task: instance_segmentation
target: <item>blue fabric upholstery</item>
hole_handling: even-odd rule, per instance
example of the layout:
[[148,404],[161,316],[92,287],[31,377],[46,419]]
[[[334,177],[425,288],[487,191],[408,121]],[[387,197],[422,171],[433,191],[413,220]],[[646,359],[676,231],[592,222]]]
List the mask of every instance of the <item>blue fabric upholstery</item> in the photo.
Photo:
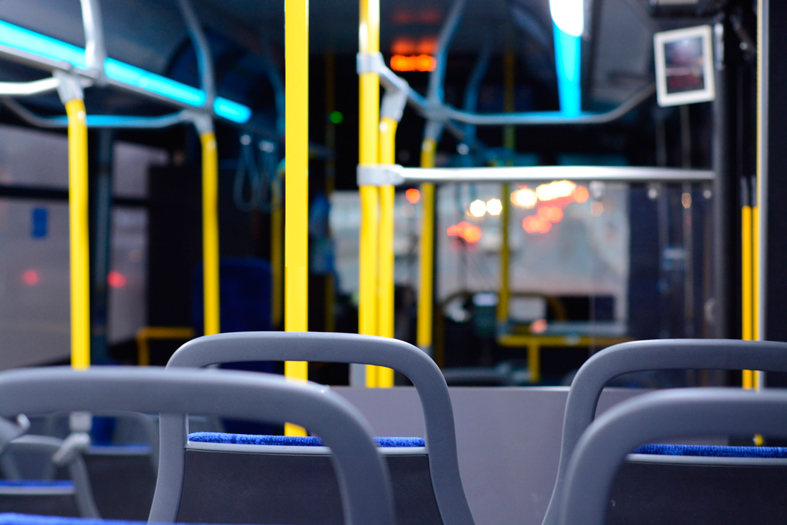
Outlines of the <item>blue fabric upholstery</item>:
[[[189,440],[193,442],[229,444],[268,445],[287,446],[303,446],[308,447],[325,446],[319,437],[313,436],[302,437],[296,436],[262,435],[255,435],[209,432],[197,432],[189,434]],[[387,448],[402,448],[421,447],[425,446],[425,441],[421,438],[393,437],[376,437],[375,440],[378,447]]]
[[84,518],[34,515],[9,513],[0,514],[0,525],[140,525],[144,522],[116,520],[88,519]]
[[56,488],[73,488],[74,486],[73,482],[66,480],[18,480],[0,479],[0,487],[33,487]]
[[683,445],[663,444],[665,445],[649,444],[637,448],[634,453],[639,454],[677,456],[727,457],[758,458],[787,458],[787,447],[728,446]]
[[101,519],[35,515],[11,513],[2,513],[0,516],[0,525],[148,525],[143,521],[136,521],[109,519]]
[[103,444],[90,444],[89,452],[111,451],[121,453],[123,452],[131,454],[151,453],[151,446],[145,443],[130,443],[128,444],[111,444],[107,445]]

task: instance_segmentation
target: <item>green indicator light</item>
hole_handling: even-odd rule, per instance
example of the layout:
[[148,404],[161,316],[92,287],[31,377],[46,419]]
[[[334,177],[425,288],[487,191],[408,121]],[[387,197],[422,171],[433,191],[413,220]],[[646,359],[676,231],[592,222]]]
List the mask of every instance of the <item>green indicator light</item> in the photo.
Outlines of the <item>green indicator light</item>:
[[334,111],[330,113],[329,117],[329,121],[334,124],[339,124],[343,122],[344,118],[343,114],[338,111]]

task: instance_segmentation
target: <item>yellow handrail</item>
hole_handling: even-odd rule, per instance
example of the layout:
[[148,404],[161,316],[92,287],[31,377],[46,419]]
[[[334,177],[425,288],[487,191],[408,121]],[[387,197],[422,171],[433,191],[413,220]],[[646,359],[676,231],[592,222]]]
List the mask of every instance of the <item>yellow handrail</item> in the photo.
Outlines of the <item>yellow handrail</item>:
[[204,320],[204,335],[210,335],[220,333],[219,278],[218,183],[218,159],[215,133],[211,131],[204,131],[200,136],[202,147],[202,184],[203,228],[203,280]]
[[[378,208],[379,192],[375,186],[360,186],[361,212],[359,278],[359,334],[378,335],[377,305],[377,256],[379,221]],[[379,76],[375,73],[361,73],[359,80],[359,164],[363,166],[372,166],[378,163],[379,86]],[[379,53],[379,0],[360,0],[359,53]],[[366,386],[377,386],[377,374],[367,374]]]
[[[748,205],[743,205],[741,212],[741,220],[742,264],[741,269],[742,283],[742,339],[747,340],[753,340],[753,294],[752,241],[752,208]],[[753,371],[749,370],[743,370],[742,375],[743,389],[753,389]]]
[[[510,275],[509,270],[510,260],[509,237],[510,203],[510,193],[508,184],[502,185],[501,198],[502,208],[500,216],[501,226],[501,245],[499,257],[500,271],[500,286],[498,296],[498,303],[496,311],[496,319],[499,326],[503,325],[508,321],[509,315],[510,289]],[[504,112],[511,112],[515,111],[515,53],[508,51],[504,57]],[[516,128],[510,125],[503,128],[504,139],[504,146],[510,154],[514,154],[516,147]],[[529,360],[534,358],[533,352],[529,352]],[[514,164],[510,161],[506,164],[510,166]]]
[[[753,319],[752,324],[753,328],[752,332],[753,340],[761,340],[760,327],[760,310],[759,306],[760,280],[760,274],[759,259],[760,255],[759,228],[759,213],[758,206],[752,206],[752,272],[753,276],[752,281],[752,317]],[[761,386],[760,381],[761,373],[757,371],[752,371],[752,386],[754,390],[760,390]]]
[[[285,330],[291,332],[307,331],[308,327],[308,63],[308,0],[285,0],[285,115],[286,119],[285,138],[286,167],[285,192]],[[308,363],[288,361],[285,365],[285,376],[290,380],[305,381],[308,376]],[[305,435],[305,429],[288,423],[285,427],[285,435]]]
[[194,330],[189,327],[143,327],[138,330],[135,338],[137,345],[138,356],[137,360],[139,366],[150,366],[150,356],[149,341],[152,339],[179,339],[188,340],[194,338]]
[[71,366],[76,369],[87,369],[90,365],[90,311],[88,197],[88,152],[86,112],[83,100],[73,99],[65,103],[68,120],[69,172],[69,229],[70,251],[71,305]]
[[[395,231],[394,220],[395,191],[393,185],[387,185],[380,188],[379,256],[379,278],[378,335],[393,338],[394,334],[395,309],[394,264],[395,259],[394,250],[394,237]],[[394,119],[383,117],[380,122],[379,130],[380,142],[379,152],[380,156],[380,164],[395,164],[395,136],[398,124]],[[385,388],[393,386],[394,372],[391,368],[367,366],[366,372],[368,378],[371,368],[377,369],[371,373],[376,373],[376,386]]]
[[[433,318],[434,239],[435,212],[435,186],[431,183],[421,184],[422,219],[419,258],[419,284],[417,330],[417,345],[423,350],[431,354],[433,334],[432,326]],[[427,138],[422,142],[421,157],[421,167],[429,168],[434,167],[437,143],[435,139]]]

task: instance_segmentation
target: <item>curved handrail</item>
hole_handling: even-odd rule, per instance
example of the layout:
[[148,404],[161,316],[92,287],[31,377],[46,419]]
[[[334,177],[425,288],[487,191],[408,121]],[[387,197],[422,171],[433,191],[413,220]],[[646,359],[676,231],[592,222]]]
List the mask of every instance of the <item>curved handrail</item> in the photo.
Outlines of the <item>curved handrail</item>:
[[605,385],[617,376],[632,372],[671,369],[761,370],[787,372],[787,343],[754,341],[702,339],[675,339],[671,340],[651,340],[628,342],[609,347],[595,354],[579,369],[572,383],[568,396],[564,417],[561,451],[556,482],[543,525],[555,525],[557,521],[558,507],[569,461],[582,434],[593,421],[599,397]]
[[[456,449],[453,410],[445,380],[439,368],[423,351],[405,342],[395,339],[354,334],[293,332],[239,332],[205,336],[189,341],[178,349],[167,364],[167,368],[184,367],[200,368],[215,364],[231,362],[278,360],[331,362],[368,364],[392,368],[402,373],[410,379],[418,392],[424,414],[427,450],[433,487],[443,522],[448,525],[473,525],[474,521],[461,481]],[[181,486],[183,481],[183,445],[187,439],[185,422],[183,416],[161,416],[161,454],[159,477],[166,485]],[[163,518],[170,519],[178,512],[176,508],[157,508]]]
[[617,405],[598,418],[583,435],[571,460],[566,479],[565,496],[562,500],[559,519],[560,525],[600,525],[604,523],[610,489],[619,466],[627,454],[638,446],[649,442],[673,438],[706,435],[742,435],[760,433],[775,437],[787,437],[787,419],[784,414],[787,407],[787,393],[778,391],[754,392],[715,388],[693,388],[657,392],[640,396]]
[[[331,449],[342,495],[345,523],[373,525],[394,525],[393,499],[387,467],[377,450],[368,424],[354,407],[341,397],[314,383],[293,383],[272,375],[230,371],[207,372],[195,370],[168,370],[145,368],[101,367],[79,372],[63,366],[24,370],[16,370],[0,373],[0,415],[7,416],[23,413],[33,414],[57,411],[88,411],[123,410],[139,412],[196,413],[257,421],[278,422],[292,421],[309,429],[320,436]],[[171,487],[163,487],[159,479],[154,498],[180,497],[179,486],[174,494]]]

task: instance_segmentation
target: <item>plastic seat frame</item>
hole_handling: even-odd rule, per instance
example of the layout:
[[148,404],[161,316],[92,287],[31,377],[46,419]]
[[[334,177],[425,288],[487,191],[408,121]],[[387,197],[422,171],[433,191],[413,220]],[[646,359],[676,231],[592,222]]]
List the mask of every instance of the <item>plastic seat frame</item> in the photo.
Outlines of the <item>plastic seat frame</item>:
[[[200,368],[224,363],[258,361],[308,361],[367,364],[388,367],[400,372],[411,380],[419,396],[425,420],[425,439],[432,484],[441,518],[445,525],[474,525],[474,520],[462,484],[459,470],[452,404],[444,377],[434,361],[420,349],[400,340],[373,336],[338,333],[280,332],[239,332],[204,336],[187,342],[176,351],[167,363],[167,369],[184,368]],[[184,465],[184,448],[188,434],[187,425],[183,416],[162,415],[160,423],[160,445],[162,453],[159,468],[160,486],[170,486],[179,493],[183,485]],[[160,521],[174,521],[178,511],[178,505],[171,505],[171,499],[161,500],[155,497],[151,516]]]
[[[251,421],[281,423],[290,421],[305,427],[321,437],[332,450],[332,458],[337,474],[346,524],[395,525],[392,491],[387,466],[378,452],[369,425],[357,409],[341,397],[314,383],[294,383],[270,374],[231,371],[169,370],[145,368],[102,367],[78,372],[64,366],[24,370],[16,370],[0,373],[0,416],[11,417],[21,414],[37,414],[61,411],[87,411],[120,410],[145,413],[184,414],[188,413],[237,418]],[[160,479],[156,488],[156,498],[180,499],[179,487],[163,487]],[[5,446],[8,440],[0,437],[0,446]]]
[[[55,437],[36,435],[23,435],[9,442],[2,451],[2,468],[9,480],[21,480],[13,454],[17,452],[25,453],[30,452],[44,455],[53,456],[62,449],[64,441]],[[77,509],[81,517],[90,518],[100,518],[100,514],[94,499],[87,468],[80,450],[73,450],[64,460],[63,466],[67,467],[70,480],[73,484],[73,495]],[[59,491],[48,491],[43,487],[29,494],[39,496],[60,495]],[[45,476],[43,481],[50,481],[54,476],[56,466],[53,460],[47,465],[50,476]],[[14,492],[19,495],[26,493],[21,489]]]
[[781,391],[750,392],[726,388],[687,388],[650,393],[622,402],[601,415],[582,436],[569,463],[565,480],[564,492],[558,515],[559,525],[602,525],[605,521],[609,494],[618,468],[628,453],[638,446],[651,441],[681,437],[717,435],[741,435],[761,433],[770,437],[787,437],[787,392]]
[[557,525],[562,491],[569,462],[582,434],[594,420],[599,398],[605,385],[617,376],[631,372],[676,369],[761,370],[787,373],[787,343],[762,341],[751,341],[716,339],[666,339],[628,342],[612,346],[598,352],[585,362],[576,375],[570,387],[565,409],[561,449],[557,477],[548,509],[542,525]]

